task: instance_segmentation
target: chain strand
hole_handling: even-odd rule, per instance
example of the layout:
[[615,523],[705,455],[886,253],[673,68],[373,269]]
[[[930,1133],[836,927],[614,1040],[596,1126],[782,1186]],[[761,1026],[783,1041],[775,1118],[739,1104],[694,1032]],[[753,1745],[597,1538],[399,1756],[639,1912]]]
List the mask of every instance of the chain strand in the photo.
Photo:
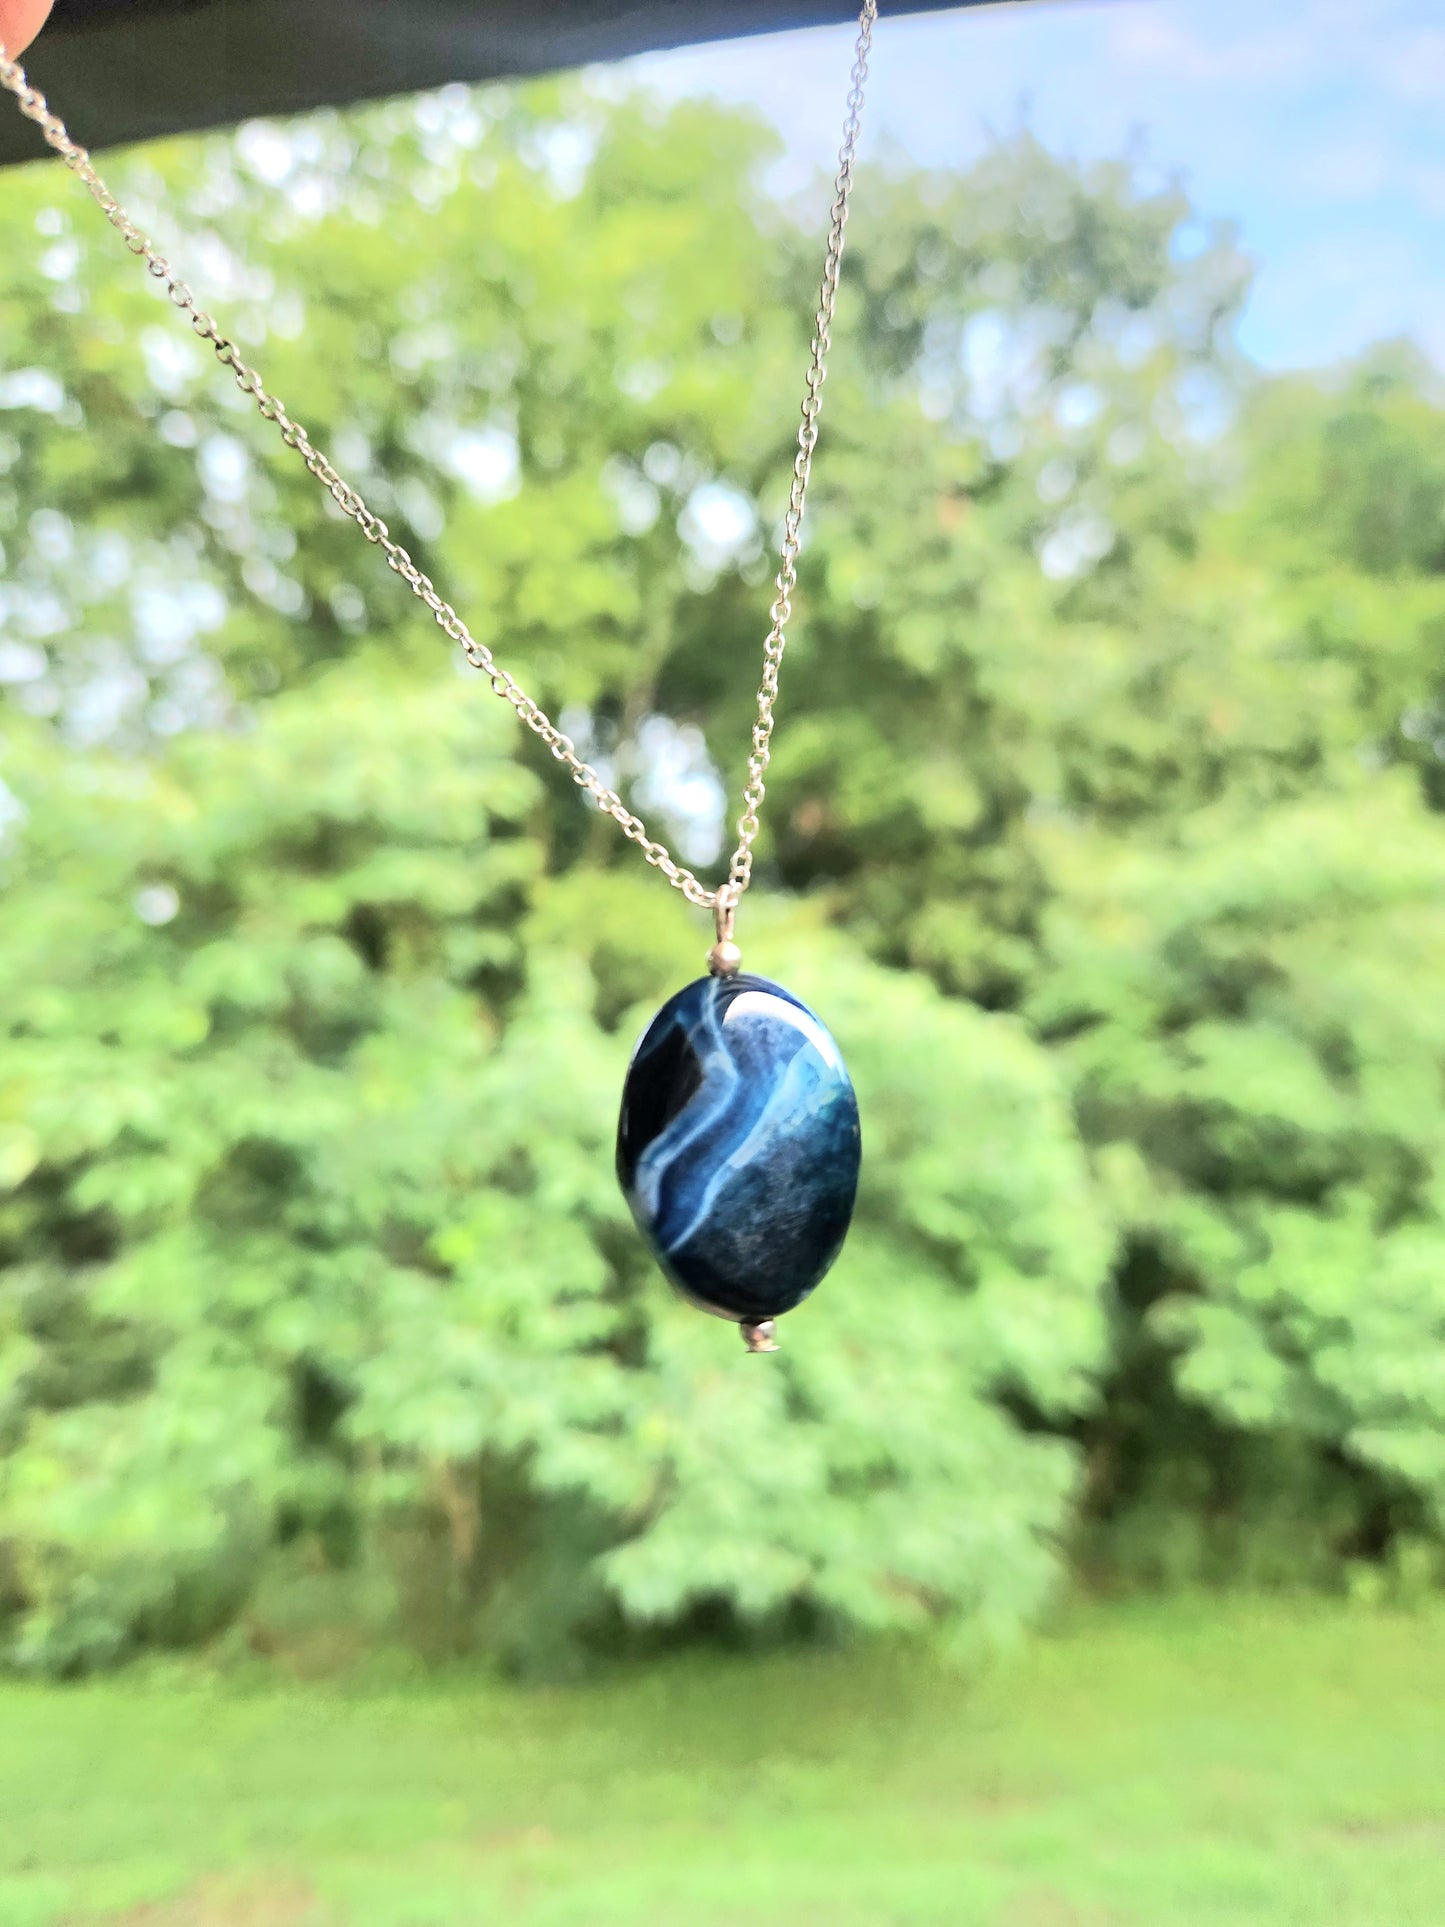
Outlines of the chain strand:
[[843,250],[844,234],[877,0],[863,0],[823,273],[817,310],[769,635],[766,641],[738,843],[726,882],[712,890],[670,854],[538,705],[477,639],[408,553],[273,394],[109,190],[89,158],[0,43],[0,84],[14,96],[21,112],[39,127],[47,143],[82,183],[130,251],[141,259],[199,338],[209,343],[217,359],[336,502],[432,615],[435,621],[597,806],[688,901],[730,916],[751,879],[753,845],[758,833],[787,622],[790,618],[805,497],[813,454]]
[[873,29],[877,16],[877,0],[866,0],[861,12],[836,177],[824,267],[817,307],[781,551],[781,565],[775,580],[776,597],[769,610],[771,625],[764,647],[764,662],[743,795],[744,811],[738,825],[739,840],[730,862],[729,880],[716,895],[736,904],[751,881],[754,844],[759,831],[759,812],[765,797],[781,665],[786,645],[786,627],[791,617],[806,493],[818,436],[818,424],[840,274]]

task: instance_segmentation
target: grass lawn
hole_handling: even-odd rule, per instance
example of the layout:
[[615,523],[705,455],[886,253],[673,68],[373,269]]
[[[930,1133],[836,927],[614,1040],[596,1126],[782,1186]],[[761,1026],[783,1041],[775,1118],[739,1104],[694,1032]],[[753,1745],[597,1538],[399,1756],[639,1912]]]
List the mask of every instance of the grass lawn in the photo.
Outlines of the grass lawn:
[[946,1922],[958,1927],[1223,1927],[1441,1927],[1445,1920],[1445,1613],[1394,1616],[1325,1605],[1198,1601],[1078,1612],[1069,1627],[973,1684],[898,1655],[687,1660],[581,1687],[513,1689],[469,1678],[390,1689],[243,1683],[172,1674],[61,1688],[0,1686],[0,1927],[117,1922],[154,1927],[421,1927],[422,1923],[843,1927]]

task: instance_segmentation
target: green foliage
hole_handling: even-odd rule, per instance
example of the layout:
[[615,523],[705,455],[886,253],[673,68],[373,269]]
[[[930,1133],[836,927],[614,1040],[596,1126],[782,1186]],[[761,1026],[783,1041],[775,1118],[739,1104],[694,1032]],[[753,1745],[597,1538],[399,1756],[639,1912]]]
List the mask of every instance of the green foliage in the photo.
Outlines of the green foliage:
[[[1036,1024],[1061,1039],[1098,1171],[1126,1240],[1119,1342],[1128,1386],[1098,1434],[1099,1451],[1126,1458],[1122,1491],[1177,1505],[1183,1458],[1216,1560],[1246,1513],[1271,1539],[1250,1556],[1317,1569],[1445,1524],[1445,1350],[1445,1123],[1440,1100],[1445,1031],[1429,999],[1416,993],[1445,967],[1445,841],[1400,775],[1239,820],[1237,809],[1201,813],[1165,852],[1120,848],[1063,887],[1051,936],[1057,971],[1033,1008]],[[1142,1416],[1139,1379],[1155,1381]]]
[[1399,579],[1445,572],[1445,459],[1439,443],[1437,377],[1427,360],[1407,342],[1384,345],[1344,374],[1322,398],[1317,385],[1281,380],[1267,393],[1249,426],[1252,440],[1270,452],[1254,487],[1247,490],[1247,507],[1278,562],[1291,555],[1300,571],[1316,572],[1322,553],[1339,564],[1366,574]]
[[771,939],[789,980],[822,993],[859,1077],[873,1146],[858,1233],[839,1278],[779,1362],[748,1366],[721,1329],[674,1302],[640,1258],[610,1171],[610,1138],[630,1030],[598,1021],[622,986],[657,1001],[703,944],[680,905],[670,925],[646,878],[596,892],[536,884],[538,785],[505,754],[506,714],[444,683],[386,687],[333,676],[273,704],[249,735],[188,737],[152,763],[70,762],[39,738],[11,740],[10,784],[30,816],[9,857],[3,958],[6,1404],[0,1516],[15,1663],[65,1670],[152,1640],[196,1637],[242,1609],[263,1551],[279,1542],[336,1567],[390,1566],[402,1601],[416,1571],[431,1590],[432,1635],[538,1658],[566,1637],[722,1613],[743,1622],[909,1627],[939,1616],[1004,1633],[1046,1592],[1075,1467],[1067,1445],[1020,1429],[1014,1405],[1065,1421],[1089,1410],[1104,1343],[1101,1290],[1110,1251],[1056,1078],[1020,1025],[973,1012],[783,922]]
[[[666,1295],[643,1262],[609,1175],[613,1107],[630,1035],[696,965],[705,936],[478,684],[447,681],[432,627],[50,171],[18,175],[0,211],[0,534],[7,560],[0,600],[0,1611],[14,1661],[61,1671],[232,1624],[265,1645],[277,1587],[339,1584],[436,1652],[470,1644],[532,1662],[574,1645],[713,1628],[909,1627],[945,1618],[965,1637],[1006,1633],[1039,1604],[1066,1542],[1145,1571],[1434,1575],[1445,1535],[1441,1123],[1445,1038],[1428,998],[1440,969],[1445,738],[1442,411],[1433,372],[1397,347],[1328,382],[1260,380],[1232,342],[1246,272],[1229,231],[1119,165],[1081,169],[1013,136],[956,177],[879,168],[857,206],[759,867],[777,907],[748,901],[748,954],[817,1003],[842,1039],[865,1101],[865,1186],[851,1247],[781,1359],[759,1371]],[[151,150],[117,164],[117,184],[314,434],[509,666],[668,837],[703,864],[744,734],[793,423],[780,405],[804,365],[817,241],[761,190],[770,137],[737,115],[555,85],[444,96]]]

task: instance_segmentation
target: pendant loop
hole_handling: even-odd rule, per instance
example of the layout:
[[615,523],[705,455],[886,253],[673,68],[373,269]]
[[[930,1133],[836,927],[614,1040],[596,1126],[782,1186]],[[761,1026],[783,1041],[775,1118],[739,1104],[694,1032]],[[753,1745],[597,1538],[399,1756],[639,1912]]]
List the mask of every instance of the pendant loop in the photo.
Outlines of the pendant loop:
[[727,977],[736,974],[741,964],[741,953],[733,934],[739,890],[735,883],[731,882],[719,886],[714,901],[716,942],[709,952],[707,960],[710,972],[716,977]]

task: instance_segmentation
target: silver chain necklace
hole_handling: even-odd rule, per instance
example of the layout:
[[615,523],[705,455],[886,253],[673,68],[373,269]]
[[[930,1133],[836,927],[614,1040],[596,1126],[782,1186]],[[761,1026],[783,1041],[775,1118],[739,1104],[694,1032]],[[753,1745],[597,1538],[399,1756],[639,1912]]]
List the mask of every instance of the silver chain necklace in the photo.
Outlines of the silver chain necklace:
[[749,1351],[775,1350],[774,1319],[809,1295],[839,1253],[852,1215],[861,1153],[856,1100],[836,1045],[818,1019],[780,985],[741,973],[733,919],[752,876],[806,499],[820,416],[877,1],[865,0],[861,8],[794,461],[735,846],[726,881],[711,889],[670,853],[486,647],[262,380],[110,191],[89,157],[0,44],[0,82],[90,194],[107,219],[259,410],[455,643],[594,803],[689,902],[714,910],[716,940],[708,956],[710,973],[665,1003],[636,1047],[624,1087],[617,1151],[618,1175],[639,1227],[668,1275],[695,1304],[739,1323]]

